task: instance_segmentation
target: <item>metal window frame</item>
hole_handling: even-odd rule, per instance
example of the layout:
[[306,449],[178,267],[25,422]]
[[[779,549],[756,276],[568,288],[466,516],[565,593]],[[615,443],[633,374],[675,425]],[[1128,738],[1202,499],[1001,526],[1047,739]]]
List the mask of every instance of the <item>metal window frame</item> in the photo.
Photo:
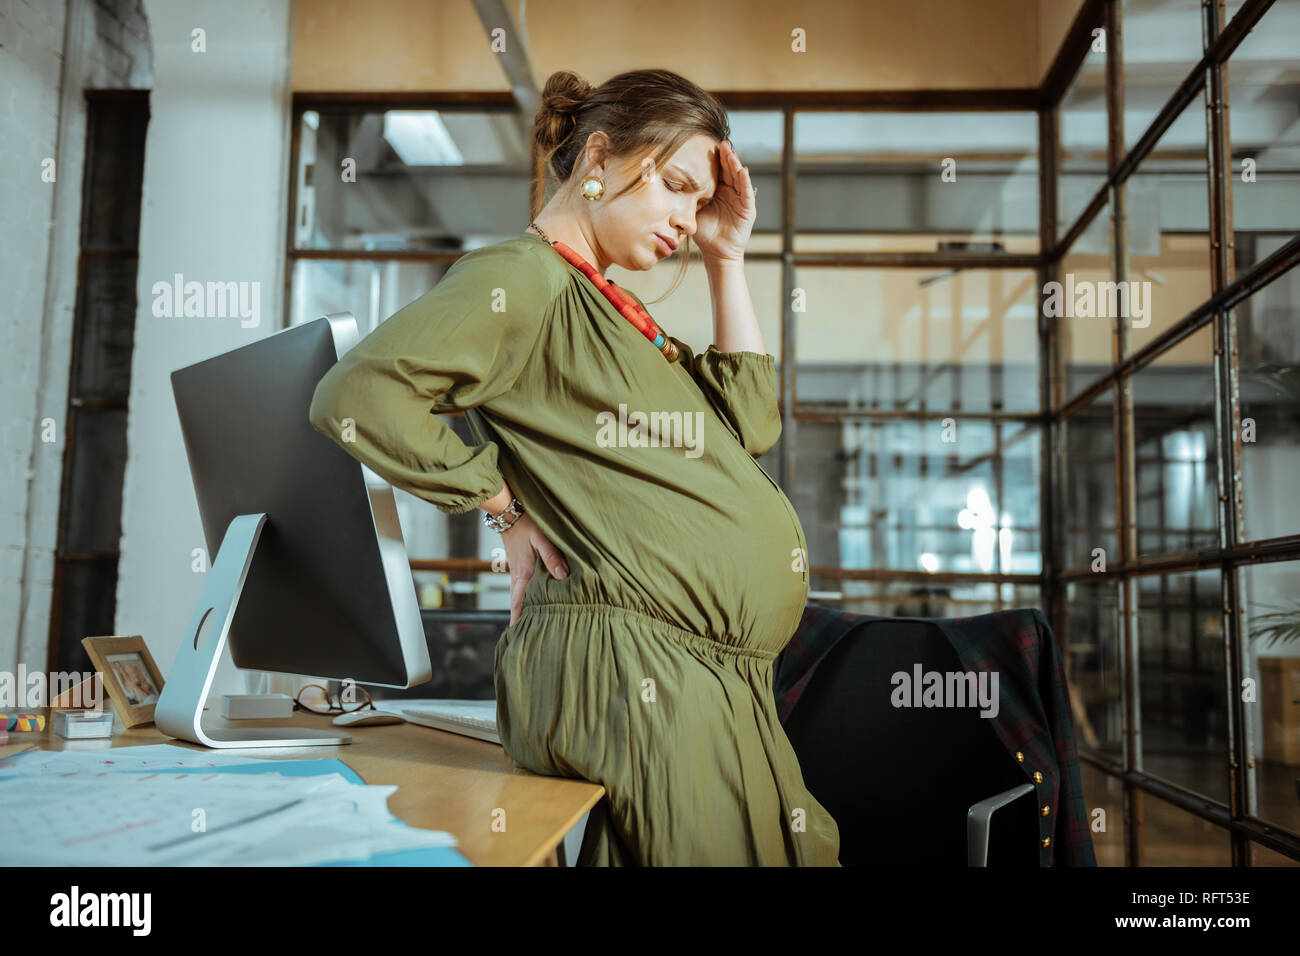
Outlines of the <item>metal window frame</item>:
[[[760,92],[714,91],[729,110],[769,110],[782,113],[780,252],[750,255],[754,261],[780,261],[782,266],[780,482],[793,487],[798,423],[848,419],[905,420],[946,415],[989,422],[1020,421],[1041,429],[1040,522],[1043,562],[1041,575],[927,573],[814,567],[819,576],[894,582],[990,582],[1040,585],[1046,615],[1064,649],[1069,638],[1063,586],[1072,580],[1112,581],[1118,596],[1125,737],[1124,756],[1120,764],[1080,744],[1080,760],[1123,783],[1126,822],[1125,862],[1140,866],[1143,859],[1143,801],[1146,793],[1230,831],[1234,866],[1249,865],[1253,842],[1300,860],[1300,835],[1255,817],[1249,712],[1235,691],[1245,673],[1237,569],[1258,563],[1300,559],[1300,534],[1246,541],[1243,517],[1235,306],[1300,262],[1300,235],[1238,277],[1233,277],[1233,235],[1226,61],[1274,1],[1248,0],[1225,26],[1223,0],[1203,2],[1203,54],[1130,150],[1125,151],[1122,122],[1124,96],[1122,0],[1085,0],[1039,89]],[[1110,204],[1115,279],[1128,275],[1124,185],[1183,109],[1203,92],[1206,109],[1212,296],[1141,348],[1127,354],[1127,325],[1120,317],[1112,329],[1114,367],[1072,398],[1065,394],[1066,363],[1056,325],[1039,313],[1040,412],[1034,413],[977,412],[835,411],[797,404],[795,315],[790,307],[798,267],[1035,269],[1040,286],[1060,278],[1062,259],[1102,209]],[[1039,252],[1034,254],[816,253],[794,251],[796,184],[793,120],[800,111],[969,111],[1032,110],[1038,116]],[[1219,568],[1226,654],[1224,691],[1230,704],[1227,759],[1230,788],[1228,805],[1142,771],[1138,679],[1137,581],[1141,576]],[[1131,377],[1156,358],[1205,326],[1213,327],[1218,510],[1218,547],[1147,558],[1137,556]],[[1065,566],[1063,559],[1065,424],[1109,388],[1113,390],[1119,561],[1103,572]],[[1085,60],[1097,27],[1107,32],[1107,178],[1085,208],[1057,240],[1060,103]],[[295,259],[454,261],[461,253],[363,253],[293,248],[299,139],[303,111],[330,107],[510,110],[516,105],[511,93],[444,92],[380,94],[293,94],[284,322],[288,320]],[[492,570],[489,562],[467,559],[411,560],[412,570],[474,573]],[[532,149],[529,209],[534,213],[545,203],[540,156]]]
[[[1050,586],[1056,631],[1068,645],[1068,630],[1060,602],[1061,585],[1070,580],[1114,580],[1118,593],[1124,726],[1123,761],[1119,763],[1080,744],[1080,760],[1123,782],[1126,865],[1144,865],[1144,797],[1148,793],[1229,831],[1232,866],[1250,866],[1254,843],[1300,860],[1300,835],[1258,818],[1254,788],[1252,732],[1253,716],[1237,692],[1248,670],[1242,633],[1238,569],[1252,564],[1300,558],[1300,534],[1248,542],[1244,529],[1235,306],[1300,262],[1300,237],[1296,237],[1240,277],[1234,278],[1227,59],[1272,4],[1272,0],[1248,0],[1225,28],[1223,0],[1202,3],[1203,54],[1136,143],[1125,154],[1122,110],[1124,99],[1122,3],[1108,0],[1101,4],[1085,4],[1079,19],[1102,15],[1107,38],[1108,177],[1078,219],[1049,253],[1044,278],[1059,278],[1061,260],[1096,215],[1110,203],[1113,280],[1127,278],[1128,258],[1124,185],[1163,134],[1199,92],[1204,94],[1210,243],[1211,297],[1141,348],[1129,354],[1126,322],[1120,317],[1113,328],[1113,369],[1071,399],[1064,398],[1064,366],[1054,328],[1046,348],[1053,355],[1052,415],[1054,431],[1109,389],[1114,389],[1119,563],[1098,574],[1086,568],[1060,568]],[[1228,704],[1227,750],[1228,804],[1211,800],[1189,788],[1145,773],[1142,766],[1137,582],[1142,576],[1209,569],[1220,570],[1225,661],[1223,690]],[[1218,547],[1140,559],[1137,552],[1132,375],[1205,326],[1212,327],[1214,340],[1214,409],[1218,498]],[[1066,457],[1060,435],[1053,437],[1053,478],[1059,480]],[[1074,28],[1066,46],[1085,43],[1088,33]],[[1053,551],[1052,568],[1061,567],[1060,551]],[[1050,524],[1059,529],[1061,518],[1054,512]],[[1060,98],[1043,113],[1056,114]],[[1044,237],[1052,225],[1044,215]],[[1059,140],[1050,144],[1059,158]],[[1050,494],[1062,493],[1058,482]]]

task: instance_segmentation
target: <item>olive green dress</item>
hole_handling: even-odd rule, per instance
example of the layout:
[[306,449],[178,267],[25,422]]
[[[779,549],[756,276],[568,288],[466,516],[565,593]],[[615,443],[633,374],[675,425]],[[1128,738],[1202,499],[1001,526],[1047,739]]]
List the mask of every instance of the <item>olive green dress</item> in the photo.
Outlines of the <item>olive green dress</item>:
[[[517,619],[500,637],[495,654],[497,713],[501,744],[516,764],[538,774],[577,777],[602,784],[607,793],[589,819],[578,865],[838,865],[839,827],[805,787],[795,753],[779,721],[772,690],[775,658],[793,636],[807,599],[806,541],[792,504],[754,458],[772,447],[781,433],[773,355],[710,348],[698,355],[678,339],[679,361],[671,363],[580,273],[538,236],[525,234],[461,256],[434,288],[381,324],[323,376],[310,407],[311,424],[385,479],[450,514],[465,513],[501,490],[504,477],[527,512],[563,555],[571,573],[557,581],[538,557]],[[476,442],[468,446],[436,415],[463,409]],[[344,419],[352,419],[355,440],[342,439]]]

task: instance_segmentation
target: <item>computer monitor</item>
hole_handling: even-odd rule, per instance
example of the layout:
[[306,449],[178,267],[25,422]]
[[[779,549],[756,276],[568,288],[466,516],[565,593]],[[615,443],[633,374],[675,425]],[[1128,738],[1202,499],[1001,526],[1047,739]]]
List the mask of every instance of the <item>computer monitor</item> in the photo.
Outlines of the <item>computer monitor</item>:
[[224,728],[202,710],[223,648],[228,641],[235,666],[402,688],[429,681],[432,667],[391,486],[312,427],[307,414],[319,379],[360,339],[356,321],[350,313],[334,313],[172,372],[171,381],[211,564],[202,596],[155,708],[155,725],[165,734],[216,748],[348,744],[347,733],[290,727]]

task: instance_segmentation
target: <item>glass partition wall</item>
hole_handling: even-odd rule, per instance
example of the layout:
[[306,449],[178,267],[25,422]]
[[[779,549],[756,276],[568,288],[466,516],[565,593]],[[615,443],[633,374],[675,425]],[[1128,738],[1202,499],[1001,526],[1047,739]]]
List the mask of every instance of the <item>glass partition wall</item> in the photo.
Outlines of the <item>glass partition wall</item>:
[[[1101,864],[1296,865],[1300,860],[1300,807],[1294,793],[1300,747],[1300,507],[1285,492],[1286,460],[1300,449],[1300,152],[1294,36],[1300,35],[1300,0],[1202,5],[1198,0],[1085,0],[1041,89],[809,96],[724,92],[736,149],[761,189],[746,271],[767,350],[776,357],[783,428],[779,443],[758,460],[793,500],[808,538],[814,603],[892,616],[953,617],[1034,605],[1048,614],[1068,668],[1094,841]],[[347,309],[365,333],[428,289],[465,251],[519,234],[545,198],[526,126],[507,95],[360,99],[354,96],[296,95],[286,315],[293,324]],[[508,622],[509,582],[498,537],[483,528],[478,512],[451,517],[401,490],[394,491],[425,618],[445,623],[450,659],[483,660],[457,627]],[[697,260],[674,295],[660,301],[677,267],[674,257],[643,274],[611,268],[610,277],[640,293],[663,328],[703,351],[713,340],[708,282]],[[444,419],[470,441],[461,415]]]
[[1085,786],[1099,863],[1142,865],[1298,865],[1300,745],[1300,528],[1284,475],[1300,463],[1300,129],[1295,36],[1300,35],[1300,1],[1228,3],[1185,0],[1106,0],[1085,4],[1058,58],[1057,90],[1049,85],[1040,119],[1052,140],[1058,193],[1044,217],[1043,281],[1042,314],[1051,357],[1046,373],[1051,394],[1045,582],[1054,625],[1069,667]]

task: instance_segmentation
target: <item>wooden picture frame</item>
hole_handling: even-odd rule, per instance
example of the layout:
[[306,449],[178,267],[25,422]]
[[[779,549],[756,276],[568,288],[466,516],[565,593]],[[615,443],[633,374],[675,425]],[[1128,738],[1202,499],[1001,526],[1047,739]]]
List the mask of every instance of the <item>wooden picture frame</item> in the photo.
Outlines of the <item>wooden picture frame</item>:
[[131,728],[153,722],[155,706],[164,686],[164,680],[141,635],[127,636],[100,636],[83,638],[82,643],[94,667],[102,676],[104,686],[125,726]]

